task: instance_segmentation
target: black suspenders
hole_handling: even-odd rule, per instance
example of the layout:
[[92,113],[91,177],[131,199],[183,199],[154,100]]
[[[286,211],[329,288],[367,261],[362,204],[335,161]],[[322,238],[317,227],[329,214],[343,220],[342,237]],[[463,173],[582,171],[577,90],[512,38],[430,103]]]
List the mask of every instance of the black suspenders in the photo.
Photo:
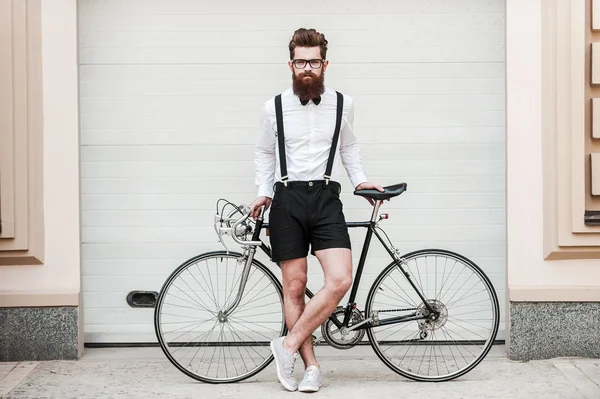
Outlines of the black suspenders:
[[281,93],[275,97],[275,105],[277,125],[277,133],[278,137],[279,153],[281,172],[281,178],[286,187],[287,185],[288,176],[287,171],[287,165],[285,151],[284,133],[283,120],[282,110]]
[[[278,140],[281,175],[281,179],[286,187],[289,177],[287,171],[287,166],[285,150],[285,143],[283,121],[283,116],[281,94],[280,94],[275,97],[275,105],[277,125],[277,132]],[[324,176],[324,179],[327,185],[330,180],[334,162],[335,154],[340,133],[343,110],[343,95],[339,92],[336,91],[337,98],[336,121],[335,128],[326,169]]]

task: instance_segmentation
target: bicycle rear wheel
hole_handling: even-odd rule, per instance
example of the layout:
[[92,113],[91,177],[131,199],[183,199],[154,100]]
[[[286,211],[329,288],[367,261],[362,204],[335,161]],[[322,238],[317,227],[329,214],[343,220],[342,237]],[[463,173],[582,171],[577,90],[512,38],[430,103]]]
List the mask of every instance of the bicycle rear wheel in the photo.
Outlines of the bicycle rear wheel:
[[378,276],[369,293],[365,310],[368,316],[376,312],[383,325],[366,330],[371,344],[378,357],[392,370],[408,378],[420,381],[447,381],[465,374],[482,361],[493,345],[499,327],[499,306],[496,293],[491,282],[481,269],[469,259],[449,251],[432,249],[413,252],[402,257],[402,266],[427,301],[439,314],[438,318],[407,321],[387,325],[384,320],[411,314],[426,315],[430,313],[421,299],[394,261]]
[[234,301],[239,290],[241,278],[247,259],[240,253],[219,251],[197,256],[185,262],[174,271],[165,283],[158,298],[154,317],[155,331],[162,350],[173,365],[192,378],[209,383],[228,383],[240,381],[252,376],[264,369],[273,359],[269,344],[270,340],[285,334],[286,330],[283,308],[282,290],[279,282],[271,272],[258,261],[253,260],[241,301],[235,310],[229,315],[223,314]]

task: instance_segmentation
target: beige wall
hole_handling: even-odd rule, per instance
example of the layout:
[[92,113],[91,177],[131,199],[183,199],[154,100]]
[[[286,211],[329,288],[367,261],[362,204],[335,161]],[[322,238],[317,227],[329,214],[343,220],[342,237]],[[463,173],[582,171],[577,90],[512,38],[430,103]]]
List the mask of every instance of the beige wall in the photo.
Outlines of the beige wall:
[[541,64],[541,0],[507,0],[507,245],[508,279],[509,297],[511,301],[576,301],[589,300],[600,301],[600,260],[593,259],[544,261],[543,181],[542,175]]
[[79,305],[80,281],[80,238],[78,100],[76,0],[42,1],[43,93],[44,135],[44,203],[45,225],[45,261],[43,265],[31,266],[0,266],[0,306]]

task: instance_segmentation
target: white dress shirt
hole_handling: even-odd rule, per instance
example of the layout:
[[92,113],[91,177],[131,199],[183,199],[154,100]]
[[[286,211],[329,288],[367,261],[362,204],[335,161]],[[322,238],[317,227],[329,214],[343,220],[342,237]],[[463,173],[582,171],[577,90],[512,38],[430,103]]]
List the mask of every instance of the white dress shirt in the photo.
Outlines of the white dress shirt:
[[[324,178],[336,122],[337,97],[335,91],[326,88],[318,105],[314,104],[312,100],[303,106],[291,88],[282,93],[282,102],[286,158],[289,181],[299,181],[320,180]],[[270,98],[263,106],[261,111],[260,130],[255,149],[256,184],[258,188],[258,196],[273,197],[273,186],[276,181],[281,181],[280,157],[278,145],[276,116],[274,98]],[[338,181],[340,172],[339,161],[341,160],[354,187],[367,180],[363,170],[358,144],[353,132],[354,107],[352,99],[345,94],[341,128],[331,177],[331,181]]]

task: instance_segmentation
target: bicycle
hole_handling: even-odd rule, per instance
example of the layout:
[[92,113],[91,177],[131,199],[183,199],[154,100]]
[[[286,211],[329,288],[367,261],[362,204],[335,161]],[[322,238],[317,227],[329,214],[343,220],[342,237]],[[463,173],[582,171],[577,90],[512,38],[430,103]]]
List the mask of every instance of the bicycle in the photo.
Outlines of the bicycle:
[[[403,183],[386,187],[384,192],[373,190],[358,190],[353,193],[374,201],[371,219],[365,222],[346,222],[349,228],[368,228],[347,305],[338,307],[321,326],[322,339],[337,349],[349,349],[363,342],[365,332],[375,353],[391,369],[402,376],[419,381],[447,381],[468,373],[485,358],[494,342],[499,327],[499,307],[497,295],[491,281],[477,265],[462,255],[442,249],[424,249],[401,255],[379,224],[388,214],[378,214],[381,203],[403,193],[407,186]],[[185,261],[166,280],[160,292],[154,314],[155,331],[162,350],[173,365],[190,377],[208,383],[229,383],[244,380],[263,370],[273,359],[269,346],[271,340],[287,333],[283,311],[282,285],[272,272],[254,257],[258,247],[271,258],[270,248],[260,238],[261,231],[269,227],[264,221],[264,206],[255,222],[247,209],[220,198],[214,220],[215,231],[225,250],[205,253]],[[364,311],[358,310],[355,300],[373,234],[377,237],[392,259],[375,280],[368,294]],[[222,238],[227,235],[243,247],[243,252],[230,252]],[[306,294],[310,299],[314,295],[307,287]],[[226,202],[219,213],[219,203]],[[384,240],[379,229],[390,243]],[[225,215],[227,207],[233,208]]]

